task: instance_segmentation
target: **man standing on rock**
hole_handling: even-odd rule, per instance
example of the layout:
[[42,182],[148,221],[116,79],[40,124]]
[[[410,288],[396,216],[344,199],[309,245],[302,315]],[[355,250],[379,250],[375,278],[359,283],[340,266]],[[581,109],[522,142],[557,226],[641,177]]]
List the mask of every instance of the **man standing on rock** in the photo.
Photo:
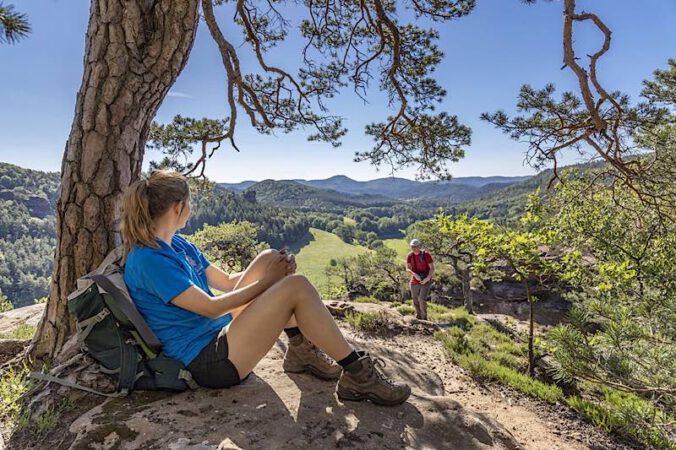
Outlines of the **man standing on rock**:
[[432,277],[434,273],[434,264],[431,254],[421,248],[421,242],[417,239],[413,239],[410,243],[411,251],[406,258],[406,271],[411,273],[410,288],[414,305],[416,312],[417,319],[427,320],[427,309],[426,304],[431,285]]

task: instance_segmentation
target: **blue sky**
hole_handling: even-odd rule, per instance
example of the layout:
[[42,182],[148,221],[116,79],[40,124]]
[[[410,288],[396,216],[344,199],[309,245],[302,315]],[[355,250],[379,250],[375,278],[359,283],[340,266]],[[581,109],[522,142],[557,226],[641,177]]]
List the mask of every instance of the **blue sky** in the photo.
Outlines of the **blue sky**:
[[[527,6],[519,0],[478,0],[476,9],[469,16],[440,26],[441,38],[439,44],[446,56],[436,73],[441,85],[447,89],[448,95],[441,108],[459,116],[460,120],[473,128],[472,144],[464,160],[450,166],[454,176],[522,175],[535,173],[523,163],[525,148],[478,119],[481,112],[502,109],[512,112],[520,85],[527,82],[538,88],[553,81],[559,90],[575,88],[575,80],[568,70],[561,71],[562,50],[561,37],[562,17],[560,0]],[[73,114],[76,94],[82,75],[82,62],[89,3],[83,0],[14,0],[15,8],[28,14],[33,30],[30,37],[13,46],[0,45],[0,161],[43,170],[58,170]],[[327,144],[307,142],[303,131],[273,136],[260,136],[242,120],[238,126],[238,144],[243,152],[238,153],[224,145],[209,163],[206,175],[218,181],[234,182],[250,179],[324,178],[342,173],[360,181],[390,175],[389,168],[383,167],[379,172],[370,164],[351,162],[355,151],[369,148],[372,142],[363,133],[365,123],[386,117],[389,111],[382,95],[375,85],[368,94],[369,103],[365,104],[349,90],[330,103],[332,111],[343,116],[350,132],[337,150]],[[602,60],[599,69],[601,81],[611,90],[619,89],[636,98],[641,88],[641,81],[650,77],[654,69],[665,66],[667,58],[676,56],[676,0],[578,0],[578,8],[597,12],[613,31],[611,51]],[[227,115],[223,69],[217,49],[202,22],[188,64],[159,110],[157,120],[165,123],[177,114],[199,117],[221,118]],[[602,35],[590,27],[579,27],[575,36],[579,54],[590,53],[602,43]],[[272,60],[284,66],[298,58],[298,41],[293,40],[270,56]],[[252,59],[245,45],[240,52],[244,68],[252,65]],[[241,41],[241,32],[231,27],[223,27],[233,39]],[[412,178],[415,170],[406,168],[395,175]],[[220,10],[219,17],[227,24],[229,11]],[[146,160],[160,157],[147,152]],[[563,160],[568,163],[576,161],[572,155]]]

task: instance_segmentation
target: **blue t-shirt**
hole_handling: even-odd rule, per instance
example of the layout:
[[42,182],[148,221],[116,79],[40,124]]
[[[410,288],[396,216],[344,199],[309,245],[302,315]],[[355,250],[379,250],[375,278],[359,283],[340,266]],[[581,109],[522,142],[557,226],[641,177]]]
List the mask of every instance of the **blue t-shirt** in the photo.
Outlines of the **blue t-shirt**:
[[124,272],[124,279],[130,294],[140,312],[162,344],[164,352],[170,357],[178,359],[188,365],[225,325],[233,319],[230,314],[214,319],[197,314],[174,305],[171,301],[177,296],[192,286],[197,286],[209,295],[213,295],[209,288],[205,271],[210,263],[196,247],[177,234],[172,237],[171,246],[161,240],[156,241],[160,247],[136,246],[127,255]]

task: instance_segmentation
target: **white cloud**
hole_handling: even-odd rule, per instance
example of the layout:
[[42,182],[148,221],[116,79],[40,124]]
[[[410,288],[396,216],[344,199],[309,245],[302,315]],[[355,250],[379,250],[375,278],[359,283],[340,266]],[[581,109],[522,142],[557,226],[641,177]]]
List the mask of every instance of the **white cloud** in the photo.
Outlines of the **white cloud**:
[[181,98],[192,99],[193,97],[192,95],[185,93],[177,91],[171,91],[166,95],[170,97]]

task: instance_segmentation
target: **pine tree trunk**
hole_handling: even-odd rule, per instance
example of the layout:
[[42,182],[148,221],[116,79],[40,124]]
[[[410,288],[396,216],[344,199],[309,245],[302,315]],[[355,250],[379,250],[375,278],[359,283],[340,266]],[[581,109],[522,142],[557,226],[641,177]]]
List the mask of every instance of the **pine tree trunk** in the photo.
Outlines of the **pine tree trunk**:
[[527,294],[527,298],[529,305],[529,324],[528,347],[528,372],[531,377],[534,377],[535,373],[534,360],[534,302],[527,280],[525,284]]
[[462,288],[464,303],[464,307],[468,312],[473,313],[473,302],[471,288],[471,273],[470,269],[467,264],[460,272],[461,276]]
[[47,309],[34,339],[33,357],[55,356],[75,328],[67,310],[67,296],[75,287],[76,280],[97,266],[109,251],[119,244],[118,223],[118,203],[125,188],[140,175],[148,130],[159,106],[186,63],[193,44],[198,21],[198,0],[92,0],[86,39],[83,80],[77,96],[74,118],[62,161],[60,194],[57,206],[57,246]]

